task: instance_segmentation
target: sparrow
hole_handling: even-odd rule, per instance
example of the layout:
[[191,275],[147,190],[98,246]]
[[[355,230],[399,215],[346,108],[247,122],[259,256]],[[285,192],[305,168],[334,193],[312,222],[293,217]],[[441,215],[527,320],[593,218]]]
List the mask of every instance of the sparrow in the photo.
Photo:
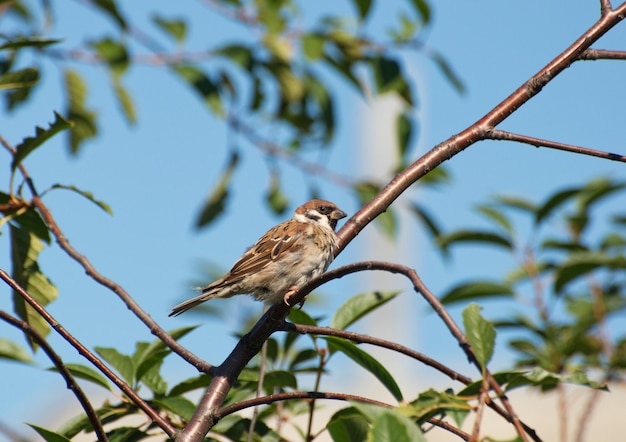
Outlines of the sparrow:
[[226,298],[241,294],[249,294],[271,306],[282,301],[287,303],[291,295],[310,280],[324,272],[333,260],[338,240],[335,231],[338,220],[348,215],[332,202],[314,198],[296,209],[292,218],[272,228],[266,233],[236,261],[231,270],[218,280],[200,289],[201,294],[174,307],[168,316],[176,316],[208,300],[215,298]]

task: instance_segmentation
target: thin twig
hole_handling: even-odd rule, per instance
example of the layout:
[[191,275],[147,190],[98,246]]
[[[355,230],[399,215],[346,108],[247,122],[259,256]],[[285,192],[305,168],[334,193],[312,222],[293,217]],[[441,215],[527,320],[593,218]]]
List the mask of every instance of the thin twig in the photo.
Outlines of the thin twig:
[[612,11],[612,7],[611,2],[610,0],[600,0],[600,3],[601,15],[605,15]]
[[578,60],[626,60],[626,51],[609,50],[599,49],[595,49],[589,48],[583,52],[578,56]]
[[173,436],[175,429],[148,404],[123,380],[114,373],[103,362],[72,335],[39,303],[11,277],[4,270],[0,269],[0,278],[4,281],[28,303],[50,326],[84,357],[89,361],[109,379],[122,391],[162,429],[170,436]]
[[524,135],[517,134],[506,131],[494,129],[487,134],[485,138],[487,139],[513,141],[528,144],[537,147],[545,147],[590,156],[626,163],[626,155],[616,154],[578,146],[542,139]]
[[0,309],[0,318],[14,326],[19,328],[39,345],[49,358],[66,382],[68,388],[73,392],[87,416],[99,441],[107,442],[108,438],[102,424],[88,398],[60,357],[48,343],[45,338],[35,330],[26,322],[12,316]]

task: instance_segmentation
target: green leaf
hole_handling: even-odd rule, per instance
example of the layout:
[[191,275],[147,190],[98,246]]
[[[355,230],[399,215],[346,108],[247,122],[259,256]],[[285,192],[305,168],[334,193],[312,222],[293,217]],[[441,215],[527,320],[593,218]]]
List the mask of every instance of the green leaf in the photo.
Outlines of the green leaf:
[[398,385],[386,368],[370,355],[352,343],[335,337],[328,336],[323,338],[328,342],[329,349],[332,353],[339,351],[346,355],[355,362],[375,376],[392,395],[398,402],[403,400],[402,394]]
[[396,121],[396,125],[397,143],[399,151],[399,159],[404,160],[409,149],[412,136],[413,129],[413,125],[412,121],[409,116],[406,112],[399,115]]
[[[106,389],[112,391],[110,385],[105,377],[99,372],[95,370],[90,367],[79,364],[71,363],[66,363],[65,366],[70,372],[74,377],[86,380],[95,384],[101,386]],[[51,367],[47,370],[59,372],[58,371],[57,367]]]
[[55,432],[33,424],[27,424],[32,428],[47,442],[71,442],[71,440],[60,434]]
[[412,203],[410,208],[413,213],[421,223],[425,226],[427,230],[433,238],[437,238],[441,234],[441,230],[438,224],[434,218],[431,214],[425,207],[421,205],[416,203]]
[[[390,239],[394,239],[397,232],[397,223],[395,215],[390,206],[386,211],[377,216],[375,220],[377,224],[387,236]],[[359,201],[362,206],[366,204],[375,196],[379,193],[380,189],[378,185],[371,182],[362,182],[357,184],[353,187],[359,199]]]
[[428,442],[419,427],[410,419],[395,409],[386,409],[374,420],[368,441],[385,442]]
[[129,124],[134,124],[136,121],[136,114],[132,99],[132,98],[127,90],[120,81],[118,77],[114,77],[113,83],[113,87],[117,101],[121,108],[124,116]]
[[615,192],[622,190],[626,187],[626,183],[622,182],[617,182],[607,178],[599,178],[588,183],[581,191],[577,198],[578,207],[581,212],[587,212],[592,205],[611,195]]
[[473,242],[493,245],[505,247],[507,249],[512,250],[513,246],[512,242],[509,238],[494,232],[485,232],[474,230],[459,230],[449,234],[440,236],[437,241],[441,248],[446,248],[453,244],[469,242]]
[[73,123],[72,129],[70,133],[70,153],[77,154],[83,142],[96,136],[98,131],[96,120],[96,114],[85,106],[85,102],[87,93],[87,87],[79,74],[71,70],[66,70],[64,74],[65,91],[67,98],[67,119]]
[[188,83],[210,108],[216,115],[221,115],[223,111],[218,87],[217,87],[215,82],[206,74],[195,66],[182,64],[173,66],[173,70],[178,74],[181,79]]
[[190,401],[186,398],[182,396],[176,396],[172,397],[168,397],[156,399],[152,401],[155,405],[174,413],[179,416],[186,421],[190,420],[194,413],[196,408],[195,404]]
[[356,295],[348,299],[336,312],[331,322],[331,327],[343,330],[372,311],[383,305],[398,295],[400,291],[383,292],[375,291]]
[[369,432],[369,425],[363,414],[358,411],[355,407],[349,407],[336,412],[327,423],[326,427],[334,442],[362,442],[366,440]]
[[12,174],[19,165],[27,156],[44,143],[58,133],[64,130],[71,128],[72,124],[54,111],[55,121],[49,125],[49,129],[43,129],[37,126],[35,129],[35,137],[27,137],[16,147],[16,151],[11,166]]
[[481,298],[510,297],[514,295],[514,292],[509,285],[497,282],[485,281],[474,281],[467,283],[463,283],[455,286],[442,296],[440,300],[443,304],[447,304]]
[[496,333],[493,325],[482,317],[480,313],[481,307],[472,303],[464,310],[462,315],[465,330],[465,334],[473,350],[477,360],[480,365],[484,370],[491,359],[494,350]]
[[622,256],[612,257],[603,253],[595,252],[580,252],[578,253],[572,253],[566,261],[557,269],[554,284],[554,289],[555,293],[560,293],[565,287],[568,284],[580,277],[585,275],[594,270],[604,267],[612,269],[626,269],[626,259]]
[[206,226],[215,220],[224,211],[225,205],[229,195],[229,187],[234,171],[237,166],[239,157],[237,153],[233,152],[227,165],[218,183],[211,193],[208,197],[196,222],[196,228],[201,228]]
[[25,37],[21,36],[14,39],[8,41],[1,45],[0,46],[0,50],[13,50],[20,49],[26,47],[44,48],[44,47],[62,42],[64,40],[58,39],[48,39],[40,37],[34,36]]
[[317,321],[308,315],[307,313],[300,309],[291,309],[287,318],[292,322],[299,324],[317,326]]
[[360,20],[365,20],[369,14],[371,9],[372,4],[372,0],[353,0],[356,7],[359,13]]
[[96,347],[95,350],[101,357],[115,368],[119,374],[129,385],[134,386],[135,384],[135,367],[131,357],[120,353],[119,351],[114,348]]
[[[245,46],[237,44],[231,44],[222,47],[215,52],[225,57],[226,57],[244,69],[250,71],[254,63],[254,55],[253,51],[249,48]],[[257,80],[257,77],[254,78]]]
[[415,10],[418,12],[422,19],[424,24],[429,24],[431,17],[431,12],[429,4],[424,0],[411,0]]
[[0,76],[0,90],[5,90],[26,88],[30,88],[39,82],[40,77],[38,68],[25,68],[23,69],[6,73]]
[[90,45],[96,52],[100,58],[105,62],[113,74],[116,76],[122,75],[128,68],[130,59],[126,47],[121,43],[108,37],[100,40],[91,42]]
[[534,215],[537,211],[537,207],[529,201],[523,198],[511,196],[499,196],[495,198],[495,199],[498,204],[503,206],[520,210],[524,212],[529,213]]
[[467,398],[454,395],[450,389],[443,392],[436,391],[432,388],[419,394],[418,398],[407,405],[402,406],[401,411],[421,423],[425,423],[429,419],[437,415],[450,415],[455,418],[456,423],[460,427],[468,413],[473,409],[472,405],[467,402]]
[[430,56],[443,75],[446,80],[452,85],[457,92],[462,94],[466,92],[465,86],[460,78],[453,69],[447,61],[442,55],[435,51],[432,50],[428,52]]
[[3,338],[0,338],[0,358],[27,363],[33,363],[32,359],[29,353],[23,348],[17,344]]
[[160,15],[154,14],[152,17],[153,22],[162,30],[164,31],[172,38],[178,43],[182,43],[185,39],[187,34],[187,23],[183,20],[172,20],[164,18]]
[[95,204],[103,210],[110,215],[113,215],[113,212],[110,206],[104,202],[95,198],[93,194],[90,192],[82,190],[73,185],[63,185],[57,183],[52,186],[51,189],[62,189],[69,190],[78,194],[84,197],[90,201]]
[[32,208],[30,208],[19,215],[14,216],[13,220],[21,226],[23,230],[27,231],[48,244],[51,242],[50,234],[47,226],[38,211]]
[[[22,287],[41,305],[45,306],[58,297],[58,290],[40,270],[37,260],[39,253],[44,247],[43,243],[33,234],[21,228],[10,225],[12,272],[13,279]],[[13,298],[15,311],[20,318],[26,322],[43,337],[47,336],[50,331],[50,326],[19,294],[14,293]],[[30,347],[36,350],[37,344],[29,338]]]
[[113,19],[122,30],[127,30],[127,24],[125,18],[121,14],[114,0],[93,0],[92,3],[103,11]]
[[309,60],[314,61],[320,59],[324,54],[326,39],[323,35],[316,33],[307,33],[302,36],[301,40],[302,50],[304,54]]
[[212,377],[207,375],[202,374],[196,377],[185,380],[174,386],[173,386],[168,395],[169,396],[178,396],[188,392],[200,389],[205,389],[210,384]]
[[294,374],[290,372],[283,370],[273,370],[275,371],[270,371],[265,374],[263,382],[263,386],[266,391],[270,393],[277,389],[290,388],[297,391],[297,380]]
[[540,206],[537,209],[535,217],[535,223],[536,225],[540,224],[543,220],[547,218],[558,208],[569,200],[573,199],[580,191],[580,188],[570,188],[558,192],[551,196]]
[[491,206],[485,205],[479,205],[476,210],[504,229],[510,237],[513,234],[514,230],[512,225],[508,218],[499,210]]
[[[149,366],[149,368],[140,374],[139,369],[144,370],[144,366],[138,367],[136,376],[137,382],[141,382],[152,391],[155,396],[163,396],[167,392],[168,386],[166,382],[160,374],[161,365],[163,361],[161,360],[153,364],[151,360],[145,362],[145,366]],[[158,359],[155,355],[152,359]]]

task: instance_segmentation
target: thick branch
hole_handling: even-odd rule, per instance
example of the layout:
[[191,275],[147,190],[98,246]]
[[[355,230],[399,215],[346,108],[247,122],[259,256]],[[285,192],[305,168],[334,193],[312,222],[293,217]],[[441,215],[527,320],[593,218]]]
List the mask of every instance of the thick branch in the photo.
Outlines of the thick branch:
[[96,356],[76,339],[40,304],[25,290],[3,270],[0,269],[0,277],[32,307],[49,325],[84,357],[88,360],[120,389],[166,433],[171,437],[175,432],[174,428],[143,400],[125,381],[120,378],[113,372]]
[[615,161],[626,162],[626,155],[616,154],[583,147],[556,142],[518,134],[495,129],[488,133],[486,139],[513,141],[528,144],[537,147],[544,147],[571,152],[584,155],[592,156]]
[[60,357],[53,349],[43,337],[26,322],[16,318],[3,311],[0,311],[0,318],[9,323],[19,328],[36,342],[46,354],[65,380],[68,388],[73,392],[87,416],[99,441],[107,442],[108,439],[102,424],[88,398],[76,381],[74,377],[65,365]]

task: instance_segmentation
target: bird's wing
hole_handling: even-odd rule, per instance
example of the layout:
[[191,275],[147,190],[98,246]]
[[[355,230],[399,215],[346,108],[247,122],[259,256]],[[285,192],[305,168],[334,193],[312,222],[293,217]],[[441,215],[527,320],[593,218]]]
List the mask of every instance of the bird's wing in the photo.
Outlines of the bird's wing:
[[301,240],[304,236],[306,226],[301,223],[291,220],[280,224],[269,231],[258,240],[256,244],[249,249],[232,267],[227,278],[228,283],[236,283],[247,275],[255,273],[261,270],[269,263],[276,260],[281,253],[296,250],[302,246]]

